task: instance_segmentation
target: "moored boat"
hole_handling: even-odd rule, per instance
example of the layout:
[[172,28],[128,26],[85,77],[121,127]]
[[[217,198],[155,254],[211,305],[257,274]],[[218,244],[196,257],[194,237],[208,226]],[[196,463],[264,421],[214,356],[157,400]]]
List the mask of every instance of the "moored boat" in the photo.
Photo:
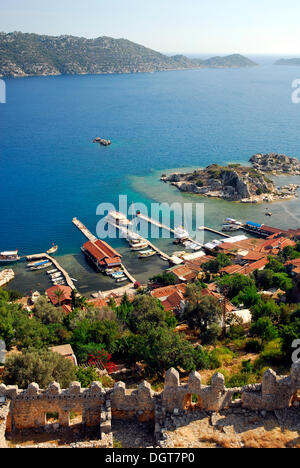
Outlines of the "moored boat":
[[240,226],[238,225],[230,224],[226,224],[222,226],[222,231],[225,232],[229,232],[236,231],[240,229]]
[[132,246],[131,249],[133,251],[139,251],[144,249],[148,247],[149,244],[146,242],[142,242],[138,243]]
[[126,276],[124,276],[124,277],[116,279],[116,282],[119,283],[124,282],[128,280]]
[[20,260],[20,256],[18,254],[18,250],[14,250],[16,251],[6,251],[0,252],[0,262],[4,262],[8,263],[18,261]]
[[44,269],[49,267],[50,265],[51,267],[51,262],[48,262],[48,263],[33,267],[30,268],[31,271],[35,271]]
[[45,252],[49,255],[51,255],[57,252],[58,248],[58,245],[53,245],[50,249]]
[[156,251],[152,250],[146,250],[148,251],[140,252],[139,254],[139,258],[143,259],[144,258],[148,258],[153,256],[156,255]]

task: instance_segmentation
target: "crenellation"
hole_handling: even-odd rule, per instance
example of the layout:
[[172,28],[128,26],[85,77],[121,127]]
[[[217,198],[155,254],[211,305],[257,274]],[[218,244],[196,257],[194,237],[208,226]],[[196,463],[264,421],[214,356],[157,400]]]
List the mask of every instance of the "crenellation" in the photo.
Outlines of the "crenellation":
[[79,382],[72,382],[68,389],[61,389],[59,384],[52,382],[46,390],[40,389],[36,383],[31,383],[25,391],[15,386],[0,385],[0,395],[10,406],[6,416],[6,432],[13,432],[27,430],[44,430],[47,426],[46,413],[58,413],[58,423],[52,426],[51,430],[70,430],[70,413],[74,412],[82,415],[81,430],[88,430],[99,431],[99,437],[112,442],[111,425],[112,419],[136,419],[140,421],[153,421],[153,427],[157,441],[163,439],[162,433],[167,416],[175,417],[186,414],[195,407],[205,412],[218,412],[236,407],[252,411],[275,411],[297,405],[299,400],[297,393],[300,388],[300,364],[293,364],[290,376],[278,376],[273,370],[269,369],[264,374],[262,384],[256,384],[248,385],[242,388],[226,388],[224,376],[220,373],[216,373],[211,380],[211,385],[203,385],[199,372],[192,372],[189,376],[187,383],[180,383],[178,370],[171,369],[166,373],[164,389],[159,393],[153,391],[149,382],[143,381],[137,389],[127,389],[125,383],[121,382],[116,383],[113,389],[104,389],[100,382],[93,382],[89,389],[82,388]]

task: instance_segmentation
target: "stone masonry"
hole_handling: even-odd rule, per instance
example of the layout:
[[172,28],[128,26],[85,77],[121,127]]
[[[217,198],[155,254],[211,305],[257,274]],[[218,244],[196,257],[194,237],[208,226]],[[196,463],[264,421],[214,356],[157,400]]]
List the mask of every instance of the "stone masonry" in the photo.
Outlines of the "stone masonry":
[[[104,389],[99,382],[94,382],[89,389],[82,389],[78,382],[72,383],[68,389],[60,389],[59,384],[53,383],[45,390],[41,390],[38,385],[34,383],[30,384],[26,390],[21,390],[14,386],[0,385],[0,430],[0,447],[5,445],[4,432],[10,433],[21,432],[25,430],[44,431],[47,426],[46,413],[58,413],[58,421],[53,430],[70,430],[70,412],[82,413],[81,427],[84,431],[95,430],[98,438],[108,440],[107,446],[112,446],[111,419],[135,419],[141,422],[152,421],[156,439],[160,442],[165,420],[168,415],[188,412],[195,407],[202,411],[217,413],[230,407],[234,404],[251,411],[273,411],[285,409],[299,404],[298,392],[300,388],[300,363],[292,365],[290,376],[278,376],[272,369],[265,372],[262,384],[251,385],[241,388],[226,389],[225,385],[224,376],[218,373],[213,376],[210,386],[202,385],[200,375],[196,372],[191,373],[187,383],[180,383],[179,373],[175,369],[171,369],[166,373],[164,390],[159,393],[152,391],[150,383],[144,382],[135,390],[128,390],[123,382],[116,383],[114,389]],[[237,394],[242,397],[237,400]]]

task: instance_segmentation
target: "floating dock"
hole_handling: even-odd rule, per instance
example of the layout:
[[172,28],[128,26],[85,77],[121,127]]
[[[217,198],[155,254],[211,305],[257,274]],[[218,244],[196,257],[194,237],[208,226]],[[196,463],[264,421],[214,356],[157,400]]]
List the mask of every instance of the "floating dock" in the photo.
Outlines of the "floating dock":
[[78,228],[87,239],[92,242],[96,242],[98,240],[97,237],[92,234],[86,227],[86,226],[75,217],[72,221],[74,225]]
[[27,261],[38,260],[44,258],[49,260],[56,268],[56,269],[60,271],[64,277],[67,284],[72,290],[75,290],[76,288],[70,276],[61,266],[57,260],[45,253],[39,253],[41,254],[37,254],[26,256]]

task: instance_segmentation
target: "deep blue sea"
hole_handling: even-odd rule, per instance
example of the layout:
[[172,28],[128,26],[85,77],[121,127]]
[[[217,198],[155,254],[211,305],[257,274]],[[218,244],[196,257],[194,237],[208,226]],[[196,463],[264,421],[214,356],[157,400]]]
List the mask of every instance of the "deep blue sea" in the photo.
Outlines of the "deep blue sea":
[[[116,203],[119,193],[127,194],[130,200],[150,202],[152,198],[159,199],[161,184],[150,183],[152,175],[170,168],[204,166],[210,163],[245,162],[256,152],[279,152],[300,157],[300,106],[291,103],[292,81],[300,76],[300,67],[279,67],[268,64],[248,69],[207,69],[143,74],[84,76],[35,77],[17,79],[6,79],[7,104],[0,104],[0,172],[1,176],[0,231],[0,250],[19,248],[25,254],[44,251],[54,242],[60,245],[60,254],[78,253],[84,237],[71,224],[72,219],[75,215],[94,231],[98,220],[96,209],[98,204],[104,202]],[[92,143],[92,139],[98,136],[112,139],[113,145],[107,148]],[[293,201],[293,214],[297,211],[299,203]],[[225,202],[227,213],[232,213],[230,204]]]

